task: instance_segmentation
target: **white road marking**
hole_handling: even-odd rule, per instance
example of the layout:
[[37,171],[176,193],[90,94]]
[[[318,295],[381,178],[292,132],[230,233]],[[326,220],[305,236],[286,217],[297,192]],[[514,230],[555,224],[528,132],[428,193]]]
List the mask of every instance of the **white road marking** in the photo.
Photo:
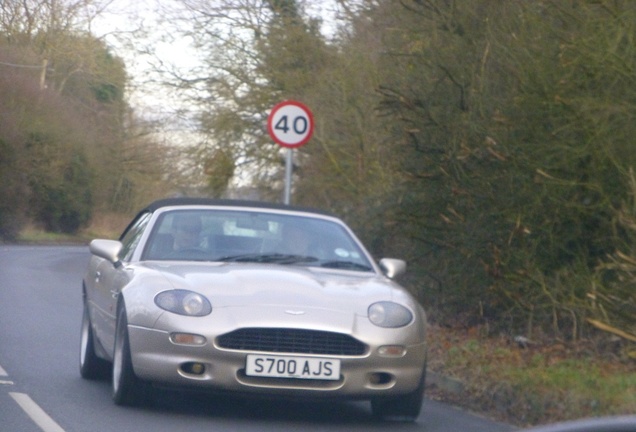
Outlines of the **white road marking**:
[[[14,384],[13,381],[5,380],[0,380],[0,385],[12,385]],[[8,375],[4,369],[0,366],[0,377],[8,377]]]
[[27,394],[19,393],[8,393],[20,406],[35,423],[45,432],[64,432],[64,430],[35,403]]

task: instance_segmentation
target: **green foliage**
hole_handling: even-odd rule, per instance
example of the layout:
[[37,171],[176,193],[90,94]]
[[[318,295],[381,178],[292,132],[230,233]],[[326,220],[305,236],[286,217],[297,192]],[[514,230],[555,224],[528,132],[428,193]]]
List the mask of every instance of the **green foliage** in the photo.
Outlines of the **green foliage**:
[[621,228],[622,235],[617,239],[615,251],[603,259],[596,269],[594,283],[588,293],[591,308],[590,315],[596,319],[609,324],[617,330],[630,334],[632,342],[636,342],[636,270],[636,176],[633,169],[629,171],[629,196],[621,205],[616,214],[617,225]]
[[[26,214],[28,207],[28,174],[25,150],[21,127],[24,121],[23,114],[29,110],[28,101],[33,99],[37,91],[37,83],[30,81],[29,77],[12,70],[3,70],[0,74],[0,100],[4,101],[0,105],[0,240],[15,240],[20,230],[27,221]],[[5,60],[15,61],[16,57],[8,50],[4,57],[0,57]]]
[[121,99],[122,91],[115,86],[111,84],[102,84],[93,86],[93,90],[96,100],[100,102],[110,102]]
[[[42,165],[31,176],[30,181],[31,197],[30,210],[34,217],[35,221],[42,225],[47,231],[51,232],[72,234],[77,233],[79,229],[85,226],[90,219],[92,211],[91,180],[86,160],[79,149],[74,149],[68,161],[63,161],[59,167],[60,173],[47,172]],[[50,144],[41,137],[33,137],[28,145],[32,154],[46,154],[47,150],[41,148]]]
[[235,162],[230,153],[219,149],[205,161],[204,167],[204,171],[208,180],[206,188],[211,197],[222,197],[228,187],[228,184],[235,172],[236,167]]
[[[0,186],[0,224],[0,240],[7,240],[11,241],[15,240],[25,221],[24,214],[24,210],[26,205],[24,195],[24,188],[22,182],[22,175],[17,168],[17,157],[15,149],[8,145],[4,139],[0,138]],[[0,129],[2,126],[2,122],[0,122]]]
[[397,8],[388,1],[368,11],[384,36],[384,81],[379,88],[381,113],[401,127],[393,130],[394,151],[404,182],[397,183],[387,199],[400,206],[394,213],[401,230],[392,232],[404,238],[395,251],[411,238],[415,243],[408,251],[425,300],[432,298],[433,310],[491,320],[531,331],[535,325],[577,338],[590,308],[586,298],[594,283],[594,269],[601,259],[615,250],[624,230],[616,225],[616,204],[626,199],[626,173],[636,161],[635,152],[629,151],[634,125],[631,107],[634,99],[633,74],[636,58],[631,40],[634,35],[634,6],[630,3],[570,3],[542,1],[495,4],[489,2],[451,3],[433,2],[404,2],[406,8]]

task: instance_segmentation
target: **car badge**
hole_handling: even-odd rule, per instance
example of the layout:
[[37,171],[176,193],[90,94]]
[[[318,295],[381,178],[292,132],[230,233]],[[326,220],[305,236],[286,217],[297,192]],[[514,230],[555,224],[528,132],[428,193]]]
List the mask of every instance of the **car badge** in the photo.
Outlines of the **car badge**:
[[304,315],[305,313],[305,311],[297,310],[285,310],[285,313],[292,315]]

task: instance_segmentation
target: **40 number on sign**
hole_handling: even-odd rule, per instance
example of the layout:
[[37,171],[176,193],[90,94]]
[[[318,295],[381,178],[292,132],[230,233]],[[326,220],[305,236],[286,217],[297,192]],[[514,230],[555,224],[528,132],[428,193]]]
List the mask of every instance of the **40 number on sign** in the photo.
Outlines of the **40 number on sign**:
[[283,147],[294,148],[299,147],[307,143],[313,133],[313,117],[311,112],[306,106],[299,102],[295,101],[284,101],[275,106],[270,113],[268,120],[268,131],[273,140]]

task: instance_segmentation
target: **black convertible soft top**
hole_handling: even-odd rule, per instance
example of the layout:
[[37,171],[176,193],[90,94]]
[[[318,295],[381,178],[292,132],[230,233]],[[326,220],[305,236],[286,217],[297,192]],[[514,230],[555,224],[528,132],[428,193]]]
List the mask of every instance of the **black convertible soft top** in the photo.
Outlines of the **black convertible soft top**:
[[336,216],[332,213],[327,211],[312,208],[260,201],[225,199],[199,198],[191,197],[179,197],[177,198],[167,198],[158,200],[151,203],[144,208],[142,212],[150,211],[151,212],[164,207],[177,206],[204,205],[242,207],[252,207],[270,209],[298,211],[307,212],[331,216]]

